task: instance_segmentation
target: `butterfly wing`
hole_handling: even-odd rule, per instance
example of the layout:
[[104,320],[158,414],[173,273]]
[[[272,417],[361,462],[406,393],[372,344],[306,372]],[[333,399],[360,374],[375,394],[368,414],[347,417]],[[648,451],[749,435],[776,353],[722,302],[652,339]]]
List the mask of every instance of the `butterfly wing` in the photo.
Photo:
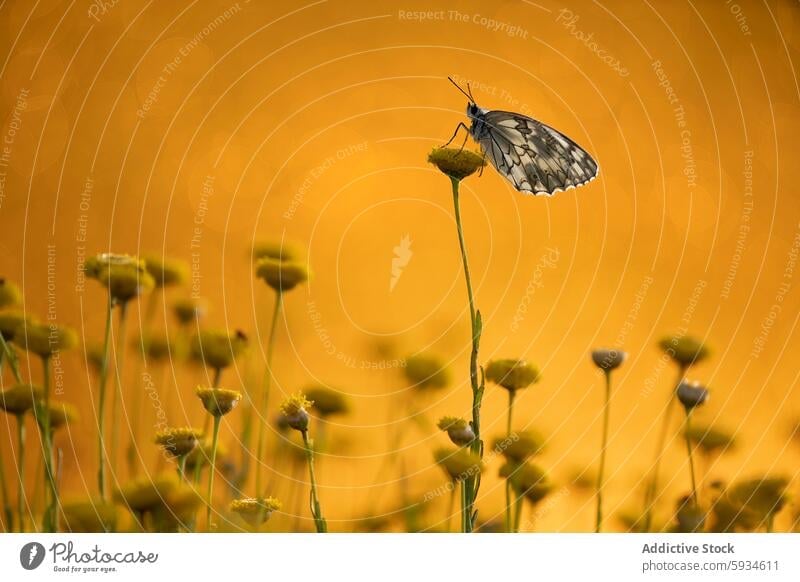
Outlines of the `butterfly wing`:
[[598,165],[589,154],[569,138],[556,130],[534,119],[515,113],[492,110],[483,115],[483,125],[476,139],[494,167],[520,191],[548,195],[585,184],[598,175]]

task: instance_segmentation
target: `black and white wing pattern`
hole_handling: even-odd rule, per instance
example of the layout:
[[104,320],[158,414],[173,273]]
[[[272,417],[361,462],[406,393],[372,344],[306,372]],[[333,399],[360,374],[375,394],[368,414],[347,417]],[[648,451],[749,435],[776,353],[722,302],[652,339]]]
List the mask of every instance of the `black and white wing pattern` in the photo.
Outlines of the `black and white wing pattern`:
[[586,184],[597,176],[599,170],[596,162],[589,154],[569,138],[556,130],[536,120],[519,114],[491,109],[482,115],[474,137],[498,172],[507,178],[518,191],[549,195]]

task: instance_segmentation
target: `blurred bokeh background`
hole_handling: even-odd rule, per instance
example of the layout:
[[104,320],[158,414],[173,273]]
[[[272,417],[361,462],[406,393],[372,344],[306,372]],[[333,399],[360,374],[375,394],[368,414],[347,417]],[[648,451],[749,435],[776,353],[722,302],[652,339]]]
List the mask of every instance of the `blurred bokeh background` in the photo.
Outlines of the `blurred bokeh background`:
[[[352,412],[330,421],[329,446],[319,462],[320,495],[332,530],[349,531],[362,516],[395,515],[382,529],[403,529],[396,512],[446,482],[430,452],[448,440],[433,424],[443,414],[468,415],[469,321],[448,180],[425,160],[464,120],[465,99],[446,79],[469,83],[480,106],[523,112],[559,129],[590,151],[602,167],[599,178],[585,187],[548,198],[521,195],[491,168],[463,182],[463,220],[478,305],[485,318],[481,358],[526,357],[542,367],[542,382],[520,394],[515,425],[536,428],[549,439],[540,461],[557,485],[550,504],[536,516],[537,531],[587,531],[593,526],[593,499],[568,485],[575,471],[597,465],[604,384],[588,353],[598,345],[625,349],[631,357],[618,373],[612,401],[607,512],[610,516],[640,507],[643,480],[655,450],[657,426],[675,375],[655,344],[667,333],[689,333],[708,343],[714,354],[691,374],[711,387],[713,397],[697,419],[736,432],[738,447],[711,467],[712,476],[731,479],[768,474],[795,475],[800,449],[790,427],[800,414],[798,352],[800,220],[797,192],[800,8],[794,0],[670,1],[353,2],[341,0],[284,3],[204,0],[189,3],[7,0],[0,5],[0,250],[0,274],[23,287],[25,311],[77,328],[83,345],[102,339],[105,291],[81,275],[82,260],[99,252],[154,253],[185,260],[191,267],[189,281],[158,302],[157,327],[175,328],[169,305],[179,297],[204,296],[209,306],[204,326],[243,330],[252,341],[249,353],[223,375],[223,386],[257,390],[263,376],[265,335],[274,294],[254,275],[250,252],[257,241],[286,239],[305,245],[314,280],[288,294],[278,331],[270,424],[280,396],[320,381],[348,394]],[[96,463],[92,408],[94,382],[78,350],[64,355],[63,399],[79,406],[84,420],[56,437],[64,453],[63,494],[94,494]],[[444,359],[454,380],[447,390],[409,396],[422,420],[411,423],[396,400],[409,389],[394,361],[423,350]],[[202,424],[203,410],[193,391],[203,372],[177,361],[168,375],[153,374],[172,425]],[[689,490],[683,442],[670,439],[666,461],[668,500]],[[484,432],[488,439],[505,431],[505,392],[490,385],[484,401]],[[496,517],[504,505],[496,461],[487,468],[479,502],[483,520]],[[127,403],[126,414],[144,419],[137,440],[148,474],[159,468],[147,402],[137,411]],[[378,468],[394,448],[390,436],[397,429],[408,479]],[[239,410],[226,417],[221,439],[238,463]],[[1,457],[13,475],[13,422],[0,417]],[[286,498],[293,481],[286,465],[276,461],[269,474],[277,496]],[[447,500],[428,503],[424,527],[437,527]],[[408,259],[393,283],[392,264],[399,244]],[[127,382],[134,382],[135,357],[129,357]],[[304,502],[299,527],[312,527]],[[131,339],[144,308],[137,302]]]

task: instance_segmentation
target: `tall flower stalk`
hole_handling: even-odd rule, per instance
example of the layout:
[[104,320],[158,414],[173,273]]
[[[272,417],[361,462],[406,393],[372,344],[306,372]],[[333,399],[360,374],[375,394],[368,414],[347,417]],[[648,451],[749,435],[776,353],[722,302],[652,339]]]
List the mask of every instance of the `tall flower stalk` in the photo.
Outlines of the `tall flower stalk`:
[[73,330],[53,325],[27,325],[18,332],[18,339],[26,350],[39,356],[42,367],[42,390],[41,399],[36,400],[33,408],[35,417],[40,430],[43,451],[44,473],[44,483],[46,495],[46,501],[42,524],[44,532],[55,532],[57,527],[58,494],[53,454],[53,431],[51,415],[51,358],[59,356],[61,351],[74,347],[77,343],[77,336]]
[[[120,429],[119,408],[121,399],[122,379],[122,372],[127,304],[155,285],[153,278],[145,268],[144,262],[135,257],[117,254],[105,253],[88,259],[84,265],[85,276],[95,279],[107,289],[108,296],[104,337],[100,367],[98,406],[98,486],[101,499],[106,500],[106,468],[109,464],[113,472],[116,459],[118,435]],[[115,306],[119,306],[119,324],[115,364],[115,390],[112,405],[112,418],[113,426],[111,452],[109,456],[105,443],[105,419],[113,312]]]
[[605,399],[603,409],[603,423],[600,462],[597,477],[596,495],[597,499],[595,526],[595,533],[601,532],[603,513],[603,490],[610,419],[610,406],[612,383],[611,379],[612,371],[622,365],[627,357],[627,353],[612,349],[599,349],[592,352],[592,361],[604,373],[605,383]]
[[657,499],[660,481],[660,468],[672,419],[677,390],[691,365],[701,362],[709,356],[709,349],[701,342],[689,336],[681,335],[663,337],[659,342],[659,346],[667,357],[675,363],[678,369],[677,378],[670,393],[669,400],[663,414],[655,456],[649,481],[645,491],[643,530],[649,531],[652,524],[652,513]]
[[[482,460],[483,455],[483,444],[480,431],[480,416],[484,387],[483,371],[479,367],[478,361],[480,340],[482,332],[482,320],[480,311],[476,309],[462,224],[460,208],[459,189],[461,180],[474,173],[485,165],[484,159],[475,153],[461,149],[447,148],[439,148],[432,151],[427,160],[450,178],[452,191],[455,220],[467,292],[471,332],[471,347],[469,373],[472,396],[472,427],[475,434],[475,439],[470,447],[473,454]],[[465,519],[462,529],[465,533],[474,531],[477,518],[475,504],[480,486],[481,476],[479,472],[462,481]]]
[[[524,360],[510,359],[490,361],[486,369],[486,379],[504,388],[508,393],[507,421],[506,426],[506,439],[510,442],[512,434],[513,409],[516,397],[517,391],[524,389],[540,380],[539,370],[532,364]],[[514,531],[514,522],[512,498],[512,486],[511,479],[506,479],[505,486],[505,528],[508,533]]]
[[[257,257],[256,268],[256,275],[275,291],[275,297],[266,350],[266,362],[263,383],[258,402],[259,414],[267,415],[269,397],[273,376],[272,366],[277,326],[283,304],[283,295],[309,279],[310,275],[308,267],[296,259],[299,253],[294,247],[281,244],[272,244],[254,250]],[[264,495],[262,478],[263,472],[263,460],[266,422],[259,422],[257,440],[255,490],[257,499]]]
[[309,418],[308,409],[312,406],[313,402],[307,400],[303,394],[299,393],[286,399],[281,405],[282,418],[289,427],[301,433],[309,475],[310,485],[310,509],[317,533],[324,533],[328,531],[327,523],[323,515],[319,499],[314,464],[314,443],[308,436]]
[[693,455],[693,445],[690,437],[691,431],[691,416],[694,409],[704,404],[708,399],[709,394],[707,389],[698,383],[690,383],[683,380],[677,390],[677,398],[683,406],[685,411],[684,436],[686,445],[691,477],[691,496],[695,509],[699,503]]
[[[242,397],[241,393],[237,391],[215,387],[197,388],[197,394],[206,410],[213,419],[212,439],[207,494],[207,526],[210,532],[212,528],[211,514],[213,503],[213,490],[214,480],[217,468],[216,459],[221,418],[232,410],[238,404]],[[185,471],[185,462],[183,467]]]

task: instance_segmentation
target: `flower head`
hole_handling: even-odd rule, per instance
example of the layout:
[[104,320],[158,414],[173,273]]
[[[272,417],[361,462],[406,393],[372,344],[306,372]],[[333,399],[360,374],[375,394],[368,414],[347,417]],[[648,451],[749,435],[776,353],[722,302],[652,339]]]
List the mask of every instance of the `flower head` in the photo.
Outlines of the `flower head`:
[[267,283],[271,287],[279,292],[288,291],[300,284],[305,282],[310,278],[311,274],[307,265],[301,262],[292,260],[283,260],[267,256],[256,261],[256,275]]
[[413,387],[422,390],[442,388],[446,387],[450,382],[450,375],[448,370],[440,359],[434,356],[426,354],[416,354],[407,358],[405,367],[403,368],[404,374]]
[[68,424],[71,424],[78,421],[80,417],[76,407],[70,404],[61,402],[51,402],[49,408],[49,419],[50,429],[54,431]]
[[204,301],[200,299],[191,298],[177,299],[173,304],[173,312],[177,320],[183,325],[187,325],[195,322],[202,318],[205,314],[207,309]]
[[94,370],[99,372],[102,369],[104,357],[105,357],[103,344],[99,343],[93,343],[86,346],[85,353],[86,361]]
[[232,334],[224,330],[203,330],[193,337],[190,350],[193,358],[214,369],[223,369],[229,367],[239,355],[245,351],[249,340],[243,331],[237,330]]
[[44,324],[22,324],[14,333],[14,340],[16,344],[25,349],[42,357],[49,357],[58,352],[70,349],[76,346],[78,342],[76,331],[67,327]]
[[675,362],[680,366],[687,367],[699,363],[710,355],[710,350],[700,341],[690,336],[682,335],[676,335],[674,336],[665,336],[659,342],[659,347]]
[[64,530],[73,533],[86,533],[109,532],[115,531],[118,519],[118,510],[112,503],[106,502],[101,499],[79,499],[77,500],[65,500],[60,504],[62,513],[62,523]]
[[512,433],[511,435],[496,439],[494,442],[494,450],[500,453],[510,461],[521,463],[529,458],[538,454],[544,449],[545,440],[538,432],[531,430],[525,430]]
[[272,496],[265,498],[245,498],[234,500],[230,506],[230,510],[238,515],[252,527],[256,527],[268,521],[272,513],[281,509],[282,505],[280,501]]
[[266,241],[258,242],[253,246],[252,253],[254,261],[265,258],[276,259],[282,261],[300,261],[304,254],[304,249],[299,245],[289,241],[282,240]]
[[627,358],[627,353],[619,350],[601,348],[593,351],[591,355],[593,363],[600,369],[606,372],[608,372],[617,368],[622,365]]
[[95,279],[107,288],[112,299],[119,303],[125,303],[154,287],[155,282],[152,276],[146,269],[144,261],[131,256],[106,253],[87,259],[83,267],[87,277]]
[[213,416],[223,416],[229,413],[238,404],[242,397],[241,392],[229,389],[209,387],[197,387],[196,392],[207,412]]
[[307,431],[309,420],[308,409],[314,403],[306,399],[305,395],[300,392],[285,399],[281,404],[280,409],[285,421],[289,427],[302,432]]
[[526,388],[540,380],[540,374],[538,368],[526,360],[516,359],[501,359],[488,362],[486,369],[486,379],[512,392],[517,390]]
[[474,173],[486,165],[484,157],[468,150],[453,148],[443,148],[434,148],[428,156],[428,162],[434,165],[442,172],[453,180],[459,181]]
[[709,391],[698,382],[690,382],[683,380],[679,385],[677,391],[677,397],[686,410],[690,411],[699,406],[703,405],[707,400],[709,396]]
[[717,428],[709,426],[701,426],[691,425],[685,432],[685,436],[692,444],[700,449],[705,454],[710,455],[724,452],[731,449],[735,446],[735,438],[732,434]]
[[155,443],[163,447],[166,452],[171,456],[176,457],[181,457],[190,453],[197,445],[203,434],[202,431],[191,428],[169,428],[157,433],[155,439]]
[[748,508],[760,522],[765,522],[772,516],[780,511],[788,502],[787,490],[789,483],[788,479],[781,477],[773,477],[766,476],[739,482],[731,487],[728,492],[729,498],[734,504]]
[[35,316],[31,316],[19,311],[10,311],[0,313],[0,333],[5,341],[13,341],[18,330],[38,324],[39,320]]
[[434,458],[436,462],[448,475],[452,480],[457,481],[465,480],[481,473],[484,469],[483,463],[479,457],[466,448],[461,447],[456,449],[445,448],[437,449],[434,453]]
[[509,480],[513,489],[520,495],[524,495],[532,503],[537,503],[546,497],[552,490],[552,485],[549,481],[545,472],[539,466],[529,463],[518,463],[511,461],[507,461],[501,468],[499,474],[500,476]]
[[0,408],[10,414],[21,415],[32,409],[34,405],[42,396],[42,390],[39,386],[28,384],[18,384],[6,390],[0,392]]
[[[193,472],[198,466],[201,467],[210,464],[212,453],[212,440],[209,438],[201,441],[186,457],[186,466],[187,472]],[[224,443],[220,441],[217,447],[217,456],[215,466],[219,469],[223,468],[229,461],[229,452]]]
[[204,501],[198,490],[179,482],[177,486],[167,492],[161,502],[157,504],[150,510],[153,516],[153,522],[159,525],[158,531],[179,531],[181,527],[185,528],[185,523],[193,521],[197,509],[203,505]]
[[188,279],[189,271],[189,267],[184,261],[162,257],[155,255],[145,255],[144,259],[145,267],[147,271],[153,279],[155,286],[161,288],[179,285]]
[[19,288],[14,284],[4,278],[0,278],[0,309],[19,305],[21,301],[21,294]]
[[170,472],[153,476],[149,475],[138,478],[124,485],[115,491],[113,496],[114,500],[128,507],[135,512],[142,512],[151,511],[162,505],[167,497],[179,487],[179,481],[176,475]]
[[466,446],[473,442],[475,438],[475,434],[471,424],[461,417],[446,416],[439,419],[437,425],[439,429],[445,431],[453,444],[460,446]]
[[148,360],[159,361],[163,361],[167,359],[178,355],[178,345],[173,342],[171,338],[162,333],[151,333],[149,334],[140,336],[137,340],[134,340],[134,348],[143,352]]
[[317,412],[320,417],[325,418],[338,414],[346,414],[349,410],[349,404],[344,394],[329,387],[321,385],[309,386],[303,391],[307,399],[313,403],[312,408]]

